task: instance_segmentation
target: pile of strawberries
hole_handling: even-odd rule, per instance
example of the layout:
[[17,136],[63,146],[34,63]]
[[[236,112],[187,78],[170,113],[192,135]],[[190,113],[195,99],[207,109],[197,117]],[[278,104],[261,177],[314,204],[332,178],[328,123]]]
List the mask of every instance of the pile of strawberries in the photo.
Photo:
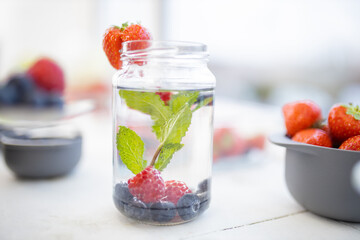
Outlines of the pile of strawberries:
[[327,119],[323,119],[320,107],[315,103],[308,100],[298,101],[285,104],[282,109],[283,114],[288,137],[295,141],[315,145],[326,147],[332,147],[347,150],[360,151],[360,107],[352,104],[335,104],[330,110]]

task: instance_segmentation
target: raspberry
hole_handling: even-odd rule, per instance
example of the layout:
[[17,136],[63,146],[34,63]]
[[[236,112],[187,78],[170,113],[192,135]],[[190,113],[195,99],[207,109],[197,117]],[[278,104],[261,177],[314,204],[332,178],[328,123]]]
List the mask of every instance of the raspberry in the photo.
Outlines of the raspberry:
[[179,199],[184,195],[188,193],[192,193],[192,192],[187,186],[184,182],[180,181],[172,180],[165,182],[166,190],[167,201],[169,201],[175,204],[176,205]]
[[132,178],[128,179],[128,185],[130,193],[137,198],[142,201],[146,203],[155,202],[159,201],[165,197],[165,184],[163,179],[160,174],[160,172],[152,166],[149,166]]
[[160,96],[161,100],[166,104],[164,105],[168,105],[169,100],[170,101],[172,93],[171,95],[171,92],[156,92],[156,94]]
[[41,58],[31,67],[29,69],[27,73],[32,77],[36,85],[46,91],[49,92],[63,93],[65,86],[64,75],[62,70],[53,60],[46,58]]

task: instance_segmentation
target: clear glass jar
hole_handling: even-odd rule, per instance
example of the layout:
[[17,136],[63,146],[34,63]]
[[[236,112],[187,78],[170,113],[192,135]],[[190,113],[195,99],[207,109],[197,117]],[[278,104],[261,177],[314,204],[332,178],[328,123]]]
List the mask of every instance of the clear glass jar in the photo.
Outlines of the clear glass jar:
[[208,208],[210,200],[210,192],[212,157],[213,129],[213,98],[215,83],[215,78],[207,67],[208,55],[206,46],[198,43],[183,42],[131,41],[123,43],[123,51],[121,57],[123,63],[122,68],[113,76],[113,199],[118,210],[128,217],[142,222],[159,225],[169,225],[187,222],[197,217]]

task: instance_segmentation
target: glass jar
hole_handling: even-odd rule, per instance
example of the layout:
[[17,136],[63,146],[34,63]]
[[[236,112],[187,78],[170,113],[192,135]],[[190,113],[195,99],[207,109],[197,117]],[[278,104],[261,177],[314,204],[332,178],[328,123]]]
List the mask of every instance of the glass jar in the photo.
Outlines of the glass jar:
[[118,210],[128,217],[142,222],[159,225],[169,225],[187,222],[197,217],[208,208],[210,200],[210,192],[212,157],[213,129],[213,98],[215,83],[215,78],[207,67],[208,55],[206,45],[188,42],[129,41],[124,43],[121,58],[123,67],[113,76],[113,200]]

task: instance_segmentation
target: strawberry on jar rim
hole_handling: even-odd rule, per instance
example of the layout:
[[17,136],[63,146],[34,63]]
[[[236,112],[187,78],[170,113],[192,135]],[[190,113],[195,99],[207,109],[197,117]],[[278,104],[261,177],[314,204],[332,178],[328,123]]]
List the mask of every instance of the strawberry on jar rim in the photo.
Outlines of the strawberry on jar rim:
[[120,69],[122,65],[122,63],[120,60],[120,51],[122,48],[122,42],[121,37],[122,31],[120,30],[122,29],[117,26],[113,26],[106,30],[106,31],[104,35],[103,42],[103,49],[111,65],[116,69]]
[[332,138],[338,143],[341,143],[349,138],[360,134],[360,110],[359,106],[355,106],[351,104],[345,105],[347,104],[335,104],[331,109],[328,116],[328,122]]
[[[106,30],[103,40],[103,49],[108,59],[112,66],[116,69],[120,69],[122,66],[121,56],[122,44],[124,42],[136,40],[151,40],[152,36],[148,30],[139,24],[132,24],[124,23],[121,28],[117,26],[113,26]],[[138,44],[134,47],[140,48],[144,48],[143,45]]]
[[290,137],[294,136],[298,132],[304,129],[310,128],[322,119],[321,109],[318,105],[313,102],[309,100],[300,100],[302,101],[297,101],[285,104],[282,108],[283,115],[284,117],[287,134]]

